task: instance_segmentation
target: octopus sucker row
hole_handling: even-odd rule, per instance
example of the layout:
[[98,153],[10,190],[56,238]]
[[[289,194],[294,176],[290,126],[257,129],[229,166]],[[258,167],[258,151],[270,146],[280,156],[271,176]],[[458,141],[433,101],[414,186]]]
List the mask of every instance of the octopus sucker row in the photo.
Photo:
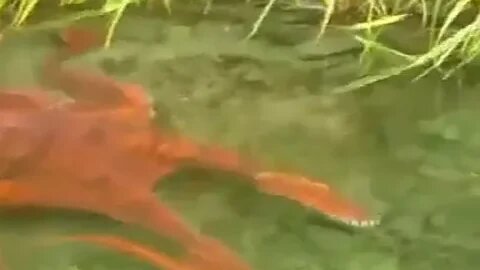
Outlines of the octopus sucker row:
[[334,220],[342,223],[349,226],[363,228],[370,228],[378,226],[381,224],[381,218],[369,219],[360,220],[354,219],[348,219],[334,216],[330,216],[330,218]]

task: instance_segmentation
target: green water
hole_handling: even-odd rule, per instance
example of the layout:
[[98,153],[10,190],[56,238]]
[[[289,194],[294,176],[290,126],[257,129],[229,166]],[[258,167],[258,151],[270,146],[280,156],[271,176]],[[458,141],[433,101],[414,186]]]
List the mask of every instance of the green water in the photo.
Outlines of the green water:
[[[131,15],[122,19],[113,48],[107,51],[92,52],[71,64],[100,68],[121,79],[141,83],[155,98],[159,124],[177,129],[200,141],[222,143],[263,159],[274,168],[286,165],[322,179],[355,200],[384,215],[382,226],[367,230],[349,230],[332,224],[321,216],[288,201],[261,194],[235,180],[236,176],[219,172],[187,168],[171,176],[160,185],[158,195],[201,231],[223,240],[257,269],[271,270],[383,270],[476,269],[480,263],[480,129],[477,123],[480,115],[476,105],[480,98],[474,69],[442,82],[439,75],[433,74],[415,82],[403,75],[351,94],[331,96],[328,92],[332,87],[345,84],[363,71],[359,66],[355,45],[348,36],[332,31],[317,48],[308,38],[314,36],[314,26],[291,25],[281,30],[266,26],[257,39],[244,43],[240,41],[247,29],[242,25],[219,19],[196,22],[168,22]],[[45,248],[39,244],[39,235],[78,232],[111,232],[148,242],[171,253],[179,248],[163,239],[156,239],[146,232],[92,215],[28,210],[0,215],[0,240],[5,261],[12,270],[48,270],[154,269],[147,264],[91,245],[71,244]],[[0,80],[3,85],[13,87],[34,85],[41,59],[51,45],[44,31],[11,36],[0,44]],[[354,48],[350,53],[329,57],[323,55]]]

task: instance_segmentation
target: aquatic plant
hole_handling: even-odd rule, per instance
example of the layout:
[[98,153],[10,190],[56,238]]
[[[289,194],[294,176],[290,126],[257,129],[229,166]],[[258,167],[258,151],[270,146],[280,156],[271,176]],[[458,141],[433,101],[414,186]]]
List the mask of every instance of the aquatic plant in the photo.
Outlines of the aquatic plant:
[[[435,70],[443,74],[443,78],[448,78],[464,66],[475,60],[480,51],[479,34],[480,15],[477,15],[478,2],[473,0],[463,0],[459,1],[447,0],[374,0],[365,1],[345,0],[333,0],[315,1],[305,0],[233,1],[226,3],[219,1],[208,0],[196,2],[163,0],[107,0],[98,6],[98,1],[78,0],[42,1],[36,0],[2,0],[0,4],[0,13],[10,15],[7,28],[42,28],[91,17],[106,17],[108,28],[105,40],[105,47],[110,46],[114,37],[115,29],[124,13],[135,6],[150,9],[162,9],[165,15],[176,16],[175,12],[189,6],[196,7],[199,14],[207,14],[220,5],[233,9],[242,5],[250,5],[257,18],[251,22],[251,30],[245,35],[245,39],[251,39],[260,31],[266,18],[274,11],[279,10],[302,14],[306,12],[315,14],[318,30],[315,39],[320,43],[326,31],[339,29],[352,35],[362,47],[360,62],[369,65],[373,54],[386,54],[396,59],[395,64],[361,76],[330,91],[334,93],[343,93],[353,91],[411,70],[420,70],[414,79],[418,79]],[[410,48],[394,47],[381,39],[385,31],[395,31],[394,27],[408,23],[412,36],[418,31],[424,31],[426,46],[413,54],[406,52]],[[38,21],[29,20],[43,4],[53,10],[56,3],[58,12],[68,10],[68,14]],[[400,36],[402,45],[408,44],[410,39],[409,34]]]

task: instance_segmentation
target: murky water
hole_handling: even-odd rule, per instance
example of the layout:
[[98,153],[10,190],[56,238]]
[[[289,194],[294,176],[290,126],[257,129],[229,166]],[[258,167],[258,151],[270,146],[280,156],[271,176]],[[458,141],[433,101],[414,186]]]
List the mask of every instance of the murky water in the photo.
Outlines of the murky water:
[[[221,143],[265,160],[274,168],[288,166],[322,179],[355,200],[383,214],[383,224],[377,228],[362,230],[345,229],[319,215],[285,200],[258,193],[251,187],[240,184],[235,175],[215,171],[188,168],[173,175],[159,186],[158,194],[201,231],[225,241],[257,269],[328,269],[369,270],[473,269],[480,264],[480,206],[479,157],[480,129],[476,128],[480,112],[475,108],[479,96],[476,81],[468,76],[442,81],[434,75],[413,83],[400,76],[356,93],[332,96],[328,94],[329,88],[346,82],[357,66],[350,54],[332,60],[312,57],[334,51],[344,36],[334,33],[320,49],[313,49],[308,41],[300,39],[295,46],[279,45],[273,33],[266,33],[246,44],[238,41],[245,29],[238,25],[209,20],[195,25],[173,24],[128,15],[121,24],[113,48],[107,51],[96,51],[76,60],[71,64],[100,68],[118,78],[141,83],[155,98],[159,124],[177,129],[200,141]],[[39,235],[78,232],[108,232],[124,234],[136,239],[146,240],[158,247],[173,252],[177,247],[163,239],[154,239],[146,232],[93,215],[37,210],[2,212],[0,227],[2,253],[10,269],[63,269],[155,269],[144,263],[91,245],[69,244],[45,248]],[[51,46],[45,34],[36,32],[8,38],[0,44],[0,78],[4,87],[35,86],[40,61]]]

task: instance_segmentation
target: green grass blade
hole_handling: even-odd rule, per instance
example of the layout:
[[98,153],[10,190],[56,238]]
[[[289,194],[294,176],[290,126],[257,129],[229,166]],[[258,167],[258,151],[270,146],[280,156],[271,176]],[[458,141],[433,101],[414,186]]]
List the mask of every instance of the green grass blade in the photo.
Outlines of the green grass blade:
[[436,44],[438,44],[445,34],[447,30],[449,27],[462,11],[470,4],[471,0],[459,0],[455,5],[451,11],[449,12],[447,17],[441,28],[437,37]]
[[374,28],[380,27],[399,22],[411,15],[408,14],[402,14],[398,15],[386,16],[376,20],[368,21],[370,22],[357,23],[352,25],[346,26],[339,26],[338,28],[357,31],[358,30],[366,30]]
[[324,34],[332,16],[334,12],[336,3],[337,0],[324,0],[324,1],[326,8],[324,15],[324,16],[320,25],[320,29],[316,39],[317,41],[318,42]]

